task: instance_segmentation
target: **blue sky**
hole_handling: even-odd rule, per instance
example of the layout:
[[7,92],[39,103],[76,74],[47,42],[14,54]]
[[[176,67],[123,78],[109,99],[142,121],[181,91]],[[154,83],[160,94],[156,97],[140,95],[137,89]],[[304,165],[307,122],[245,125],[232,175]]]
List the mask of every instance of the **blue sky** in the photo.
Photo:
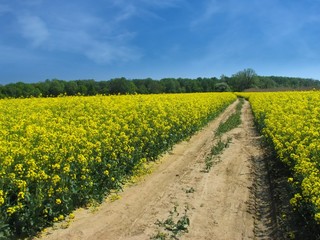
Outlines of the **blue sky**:
[[166,77],[219,77],[223,74],[229,76],[246,68],[252,68],[260,75],[294,76],[320,79],[320,0],[178,0],[50,0],[0,0],[0,85],[18,81],[29,82],[37,82],[55,78],[66,80],[83,79],[108,80],[115,77],[160,79]]

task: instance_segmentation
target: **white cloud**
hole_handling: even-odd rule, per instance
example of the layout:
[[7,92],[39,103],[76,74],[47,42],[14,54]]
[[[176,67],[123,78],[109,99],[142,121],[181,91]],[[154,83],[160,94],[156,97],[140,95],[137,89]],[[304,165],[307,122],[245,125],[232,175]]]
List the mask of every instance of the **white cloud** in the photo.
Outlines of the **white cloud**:
[[[163,8],[174,8],[186,1],[184,0],[138,0],[129,2],[124,0],[109,0],[108,3],[96,6],[88,4],[67,2],[61,7],[56,5],[48,11],[44,11],[49,5],[46,1],[40,0],[30,0],[29,4],[24,2],[20,3],[20,9],[14,14],[18,20],[20,33],[22,37],[28,41],[33,48],[38,48],[42,51],[58,52],[62,52],[82,55],[95,62],[101,64],[113,62],[119,62],[134,61],[142,57],[141,49],[134,47],[131,42],[138,33],[131,31],[126,24],[135,19],[162,19],[158,14],[156,9]],[[0,15],[1,13],[1,4],[0,6]]]
[[134,33],[126,31],[125,29],[116,29],[120,25],[116,24],[114,26],[105,20],[82,13],[79,21],[74,21],[74,19],[78,19],[77,15],[61,18],[49,29],[50,33],[50,37],[46,42],[46,48],[51,51],[59,51],[82,55],[99,64],[104,64],[112,62],[122,62],[131,61],[139,58],[141,55],[138,50],[130,46],[129,42],[134,37]]
[[[208,22],[213,22],[213,21],[217,22],[221,19],[218,18],[232,18],[243,15],[247,14],[250,10],[254,4],[253,2],[245,3],[243,2],[245,1],[229,0],[220,1],[218,0],[206,0],[200,5],[200,9],[196,9],[194,10],[198,13],[197,14],[193,20],[190,25],[191,29],[199,26],[208,24]],[[215,19],[215,18],[218,14],[222,15]]]
[[137,51],[135,49],[124,46],[117,46],[113,44],[105,42],[95,42],[91,43],[89,48],[85,51],[85,55],[89,58],[100,64],[109,63],[113,61],[123,61],[123,62],[135,60],[140,58],[141,54]]
[[215,0],[210,0],[212,1],[207,2],[204,7],[202,12],[199,14],[197,16],[193,21],[192,20],[190,25],[192,29],[202,24],[208,22],[206,21],[212,20],[213,16],[219,12],[220,10],[221,12],[221,7],[219,3]]
[[120,13],[116,16],[114,21],[118,23],[129,19],[137,14],[137,8],[133,5],[124,5]]
[[186,2],[185,0],[160,0],[162,1],[156,0],[136,0],[129,3],[125,0],[112,0],[112,5],[113,5],[119,9],[119,11],[117,14],[116,18],[116,22],[125,21],[123,20],[128,20],[134,17],[145,18],[150,19],[148,18],[162,20],[164,19],[156,13],[156,10],[160,9],[169,8],[177,8],[182,6],[187,3]]
[[49,32],[44,21],[40,18],[38,16],[26,15],[25,16],[21,16],[19,17],[19,21],[21,28],[23,37],[31,41],[32,46],[37,47],[41,45],[47,40],[49,36]]
[[[19,24],[20,34],[31,43],[31,47],[52,52],[62,52],[82,55],[86,57],[90,60],[100,64],[104,64],[112,62],[123,62],[136,60],[142,56],[138,49],[131,46],[130,41],[136,34],[129,31],[121,24],[135,14],[135,8],[130,5],[124,9],[111,9],[110,13],[105,16],[100,16],[90,12],[83,8],[80,4],[73,12],[62,10],[59,12],[52,11],[47,14],[37,15],[30,9],[23,11],[23,14],[16,14]],[[75,7],[70,5],[68,9]]]
[[129,3],[125,0],[113,0],[112,3],[113,4],[119,6],[127,6],[129,5],[141,8],[155,7],[156,8],[169,8],[176,7],[186,1],[184,0],[142,0],[136,0]]
[[138,0],[142,3],[146,5],[153,6],[153,7],[168,8],[176,7],[184,1],[182,0],[160,0],[162,1],[156,0]]

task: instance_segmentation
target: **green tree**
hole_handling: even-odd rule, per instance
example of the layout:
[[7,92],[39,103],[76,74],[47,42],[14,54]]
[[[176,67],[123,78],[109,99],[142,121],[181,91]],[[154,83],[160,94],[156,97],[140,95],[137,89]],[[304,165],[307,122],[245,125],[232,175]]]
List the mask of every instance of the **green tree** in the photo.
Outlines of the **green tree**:
[[37,90],[38,88],[43,97],[49,96],[49,92],[51,81],[48,79],[46,79],[45,82],[43,82],[35,83],[35,88],[36,86]]
[[148,81],[147,79],[146,85],[149,93],[155,94],[162,93],[163,93],[164,89],[163,85],[157,80],[153,80],[149,79]]
[[277,84],[269,77],[265,77],[259,76],[259,88],[266,89],[268,89],[275,88]]
[[131,94],[136,92],[136,87],[133,82],[126,79],[127,78],[121,77],[123,78],[118,78],[110,80],[109,85],[109,92],[112,94]]
[[109,94],[109,82],[107,81],[101,81],[99,82],[98,83],[98,93],[101,94]]
[[170,78],[163,78],[165,79],[161,79],[160,81],[164,88],[165,93],[177,93],[181,92],[181,88],[180,84],[176,79]]
[[19,89],[15,83],[11,83],[6,85],[5,84],[4,91],[5,95],[9,96],[7,97],[12,97],[16,98],[22,96],[22,90],[20,88]]
[[147,88],[147,80],[145,79],[135,79],[131,81],[135,84],[137,91],[137,93],[142,94],[148,94],[149,92]]
[[215,87],[215,91],[220,92],[226,92],[231,91],[230,87],[229,86],[226,82],[220,82],[216,84]]
[[228,85],[231,86],[232,90],[235,91],[242,91],[256,86],[258,82],[258,77],[254,70],[250,68],[246,69],[242,70],[244,71],[240,71],[233,75],[232,76],[228,81]]
[[85,85],[87,88],[87,95],[92,96],[97,94],[98,93],[97,90],[97,85],[95,81],[91,79],[92,80],[86,80],[84,81]]
[[66,82],[65,85],[65,90],[68,96],[73,96],[77,94],[78,92],[78,86],[76,81],[68,81],[70,82]]
[[56,96],[61,95],[59,94],[64,94],[65,92],[65,88],[64,84],[65,82],[61,80],[55,79],[54,79],[50,82],[49,95]]

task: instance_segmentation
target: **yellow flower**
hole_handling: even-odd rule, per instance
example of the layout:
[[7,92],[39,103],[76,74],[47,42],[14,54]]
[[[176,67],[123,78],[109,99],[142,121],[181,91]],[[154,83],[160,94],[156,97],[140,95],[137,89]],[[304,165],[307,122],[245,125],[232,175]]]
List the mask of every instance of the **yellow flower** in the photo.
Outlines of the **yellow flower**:
[[25,195],[24,192],[19,192],[18,194],[18,198],[19,200],[24,199]]
[[319,133],[319,112],[320,91],[312,92],[295,92],[261,93],[242,93],[238,94],[249,98],[256,121],[263,128],[262,132],[267,139],[271,142],[275,149],[277,155],[287,166],[293,173],[295,179],[288,177],[288,183],[294,183],[296,192],[290,202],[292,206],[296,207],[301,204],[308,204],[307,209],[313,209],[309,214],[313,214],[316,221],[320,218],[319,214],[320,204],[320,179],[319,158],[319,148],[320,144]]
[[[6,210],[8,215],[18,214],[23,205],[27,191],[31,202],[34,198],[39,204],[53,201],[57,205],[68,204],[69,193],[84,192],[104,195],[106,190],[102,188],[100,184],[94,184],[109,176],[107,181],[116,182],[123,177],[119,173],[133,170],[135,163],[139,164],[139,159],[153,160],[177,142],[184,139],[203,127],[208,121],[216,116],[235,100],[236,96],[232,93],[205,93],[201,94],[187,94],[116,96],[101,96],[87,97],[81,96],[57,98],[13,99],[0,99],[1,122],[6,123],[0,126],[0,157],[3,161],[0,172],[0,180],[4,187],[0,192],[0,206],[11,204]],[[57,216],[52,220],[57,221],[62,219],[60,210],[63,207],[54,207],[44,212],[42,217]],[[6,193],[9,187],[13,187],[17,193],[18,203],[8,202]],[[39,210],[34,203],[34,209],[29,209],[30,212]],[[304,129],[310,131],[313,129],[309,126]]]
[[320,213],[316,213],[315,215],[315,219],[319,225],[320,223]]
[[54,175],[52,178],[52,182],[53,182],[55,186],[61,179],[58,175]]
[[9,207],[7,210],[8,215],[10,216],[15,213],[17,209],[15,208],[17,207]]
[[15,170],[17,173],[21,173],[24,169],[22,164],[16,164],[15,166]]
[[59,170],[60,168],[60,164],[56,163],[57,164],[52,165],[52,169]]
[[4,199],[4,194],[3,190],[0,190],[0,206],[4,204],[5,200]]

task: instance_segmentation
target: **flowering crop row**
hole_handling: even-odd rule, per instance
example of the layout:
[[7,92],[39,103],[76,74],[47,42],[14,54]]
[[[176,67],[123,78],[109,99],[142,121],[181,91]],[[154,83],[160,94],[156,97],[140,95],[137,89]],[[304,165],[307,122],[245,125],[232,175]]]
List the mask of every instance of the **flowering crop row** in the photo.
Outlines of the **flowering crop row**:
[[320,104],[320,91],[314,91],[312,92],[293,92],[271,93],[241,93],[242,96],[249,98],[256,120],[261,128],[263,133],[266,137],[273,145],[277,154],[282,161],[288,165],[293,174],[293,178],[289,178],[288,181],[292,186],[295,192],[293,197],[290,202],[294,207],[302,206],[310,212],[316,221],[320,224]]
[[127,175],[131,174],[134,167],[144,161],[156,159],[160,154],[169,149],[177,142],[189,136],[215,117],[237,98],[232,93],[204,93],[200,94],[151,95],[106,96],[84,97],[80,96],[74,97],[30,99],[12,99],[0,100],[0,237],[6,235],[13,235],[23,236],[33,234],[54,221],[61,220],[78,206],[82,206],[93,200],[100,201],[111,190],[119,187]]

